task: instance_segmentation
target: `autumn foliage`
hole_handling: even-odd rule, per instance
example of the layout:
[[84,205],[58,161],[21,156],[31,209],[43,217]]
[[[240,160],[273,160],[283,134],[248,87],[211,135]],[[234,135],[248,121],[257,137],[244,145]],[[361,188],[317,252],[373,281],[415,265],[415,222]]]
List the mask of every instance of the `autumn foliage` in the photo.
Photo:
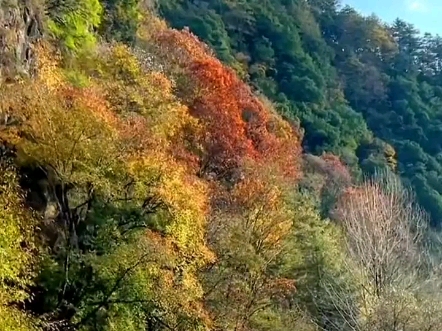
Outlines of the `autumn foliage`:
[[266,109],[262,102],[253,93],[250,88],[239,79],[232,69],[226,67],[212,55],[207,46],[202,43],[188,31],[162,30],[156,37],[162,54],[168,54],[170,61],[181,68],[185,76],[192,80],[191,84],[193,89],[186,99],[191,114],[200,120],[205,128],[202,142],[205,148],[205,153],[201,161],[203,169],[208,172],[212,171],[221,176],[239,167],[246,158],[258,162],[272,158],[283,165],[282,170],[287,174],[295,177],[299,175],[300,136],[295,128],[284,122],[273,113],[271,109]]
[[[7,120],[0,130],[0,139],[16,152],[14,160],[28,188],[27,202],[38,209],[42,229],[38,246],[41,251],[40,272],[35,279],[38,295],[29,299],[29,305],[39,318],[43,330],[61,329],[92,330],[97,321],[107,330],[121,330],[128,325],[138,331],[147,320],[151,330],[157,325],[174,330],[206,330],[214,326],[247,330],[254,319],[268,304],[281,305],[296,292],[295,280],[275,271],[278,260],[287,254],[285,247],[292,227],[294,214],[290,206],[291,193],[300,175],[300,136],[295,126],[283,120],[272,107],[271,103],[260,98],[231,70],[214,57],[209,48],[187,30],[179,31],[158,25],[144,41],[145,51],[135,50],[121,44],[102,44],[67,61],[50,43],[43,42],[36,47],[38,75],[34,78],[2,86],[0,92],[0,110]],[[229,269],[236,286],[222,278],[224,268]],[[236,249],[239,236],[243,236],[246,249],[242,251]],[[219,282],[211,295],[206,294],[213,281]],[[53,298],[49,305],[39,305],[47,296]],[[221,316],[226,310],[237,310],[228,318]],[[224,307],[215,307],[214,302],[225,302]],[[74,314],[71,309],[72,304],[79,307]],[[28,180],[34,176],[40,178],[34,182]]]
[[[439,298],[429,299],[421,288],[432,295],[440,286],[440,275],[426,254],[420,254],[427,242],[421,224],[424,216],[399,186],[373,180],[360,185],[353,176],[357,163],[376,166],[381,148],[387,158],[392,155],[362,127],[363,119],[341,103],[340,86],[320,73],[331,73],[328,60],[315,69],[328,44],[314,42],[321,35],[316,17],[330,10],[311,11],[318,1],[284,1],[277,5],[288,10],[290,16],[280,21],[257,1],[180,1],[130,0],[10,1],[0,5],[0,22],[17,17],[19,33],[30,34],[47,29],[48,34],[16,56],[18,61],[24,56],[35,74],[10,77],[0,83],[0,331],[338,331],[394,330],[386,324],[415,315],[401,329],[421,330],[423,324],[441,330]],[[182,22],[189,19],[210,35],[209,42],[221,55],[219,61],[211,48],[188,30],[170,29],[155,11],[170,11],[173,6]],[[34,8],[46,13],[40,23],[28,9]],[[228,23],[223,28],[218,9],[230,14]],[[192,17],[195,8],[207,12],[209,18]],[[5,23],[0,34],[15,34],[10,23]],[[344,123],[352,123],[350,130],[332,131]],[[296,31],[307,23],[310,32],[298,35]],[[304,54],[304,42],[317,50]],[[253,88],[242,81],[238,73],[253,83]],[[302,154],[301,142],[313,154]],[[337,143],[346,145],[345,150],[335,148]],[[296,26],[291,25],[291,15],[296,18]],[[338,151],[340,157],[324,151]]]

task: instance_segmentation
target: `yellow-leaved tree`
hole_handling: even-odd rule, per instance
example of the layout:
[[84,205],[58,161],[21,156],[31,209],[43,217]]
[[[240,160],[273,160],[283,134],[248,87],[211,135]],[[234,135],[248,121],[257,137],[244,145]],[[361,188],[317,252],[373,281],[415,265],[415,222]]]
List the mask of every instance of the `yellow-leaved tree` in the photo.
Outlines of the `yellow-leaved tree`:
[[[138,330],[147,323],[165,325],[177,330],[195,330],[208,328],[210,320],[202,303],[203,291],[196,272],[214,258],[205,243],[205,224],[208,212],[207,190],[202,180],[197,177],[191,142],[199,135],[199,125],[173,94],[173,83],[160,72],[143,66],[129,48],[118,44],[103,46],[98,53],[89,55],[95,62],[94,67],[86,63],[69,71],[78,70],[88,83],[81,86],[73,84],[50,47],[40,47],[40,69],[38,78],[4,87],[1,95],[15,94],[10,98],[2,98],[0,105],[14,121],[1,132],[1,137],[17,149],[17,162],[25,171],[37,171],[41,178],[37,188],[44,197],[41,202],[44,253],[36,281],[41,296],[34,299],[49,302],[40,313],[49,327],[94,330],[99,320],[102,330]],[[55,210],[47,212],[51,203]]]
[[33,248],[32,235],[33,226],[35,225],[32,214],[27,212],[24,208],[22,198],[22,193],[18,185],[17,177],[14,169],[3,164],[0,167],[1,174],[0,179],[0,329],[6,331],[26,331],[37,330],[33,319],[18,308],[24,301],[28,299],[27,287],[31,284],[35,263],[32,253]]

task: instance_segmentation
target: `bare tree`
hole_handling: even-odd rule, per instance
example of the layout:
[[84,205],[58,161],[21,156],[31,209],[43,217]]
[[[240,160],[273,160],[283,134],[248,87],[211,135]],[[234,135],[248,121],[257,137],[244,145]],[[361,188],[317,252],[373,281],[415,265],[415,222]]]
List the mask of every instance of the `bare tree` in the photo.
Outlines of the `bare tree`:
[[415,279],[419,270],[422,256],[420,245],[427,222],[426,215],[414,201],[412,193],[402,185],[399,179],[391,173],[382,172],[367,180],[359,187],[347,191],[341,198],[337,206],[336,213],[346,232],[348,255],[354,261],[368,283],[366,290],[371,295],[380,297],[387,288],[398,285],[404,289],[415,284]]
[[335,326],[335,329],[358,331],[419,331],[424,330],[433,331],[442,329],[442,312],[439,277],[435,277],[437,270],[428,272],[426,248],[423,242],[427,221],[426,215],[414,201],[412,193],[403,186],[398,178],[389,173],[382,172],[367,180],[360,186],[350,190],[341,197],[337,205],[335,215],[340,222],[345,233],[348,258],[345,272],[351,272],[355,291],[359,297],[357,307],[353,298],[345,296],[331,283],[323,284],[335,308],[341,315],[347,325]]

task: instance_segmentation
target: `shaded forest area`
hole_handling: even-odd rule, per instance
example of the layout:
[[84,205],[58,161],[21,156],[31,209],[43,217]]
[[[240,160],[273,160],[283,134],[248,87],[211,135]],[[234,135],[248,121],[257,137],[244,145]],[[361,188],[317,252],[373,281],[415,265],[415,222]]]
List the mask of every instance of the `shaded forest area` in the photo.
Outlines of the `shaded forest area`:
[[0,253],[0,331],[438,331],[442,329],[442,245],[437,231],[439,208],[437,124],[438,88],[438,37],[419,37],[413,27],[399,20],[388,27],[374,17],[364,17],[329,0],[302,1],[38,0],[9,0],[0,3]]

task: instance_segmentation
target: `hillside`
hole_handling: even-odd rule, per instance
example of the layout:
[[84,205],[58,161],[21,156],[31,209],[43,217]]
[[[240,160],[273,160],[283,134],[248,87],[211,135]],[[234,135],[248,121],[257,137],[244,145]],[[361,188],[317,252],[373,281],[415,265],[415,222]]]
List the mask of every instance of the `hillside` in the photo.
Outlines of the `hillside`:
[[[411,28],[398,21],[395,31],[372,18],[363,18],[348,8],[340,12],[335,3],[277,2],[179,2],[136,0],[8,0],[0,4],[0,331],[401,331],[437,331],[442,328],[441,255],[436,229],[429,228],[430,217],[416,202],[407,181],[435,200],[438,193],[420,185],[435,185],[438,172],[421,165],[422,173],[404,171],[419,164],[413,151],[404,156],[406,126],[396,128],[393,115],[382,129],[373,125],[378,103],[394,108],[393,95],[413,107],[413,97],[425,106],[431,103],[413,89],[393,90],[403,80],[425,87],[433,97],[432,108],[419,109],[427,114],[437,106],[437,62],[427,62],[428,73],[419,65],[412,75],[403,62],[398,27]],[[436,163],[437,155],[421,144],[422,155]],[[437,116],[419,118],[436,126]],[[437,211],[426,206],[436,224]],[[362,34],[353,40],[348,31]],[[421,41],[410,32],[411,39]]]
[[442,211],[441,123],[442,90],[441,71],[441,37],[428,35],[421,36],[412,25],[398,19],[390,27],[375,17],[363,17],[350,7],[342,7],[334,0],[287,1],[283,0],[269,1],[250,0],[246,1],[210,0],[193,1],[159,0],[161,13],[176,28],[187,27],[214,48],[219,58],[232,67],[253,86],[278,103],[279,111],[299,118],[305,131],[304,148],[308,151],[319,155],[325,151],[337,154],[357,173],[370,172],[379,167],[390,167],[399,173],[404,181],[416,191],[419,201],[431,215],[434,227],[441,225]]

